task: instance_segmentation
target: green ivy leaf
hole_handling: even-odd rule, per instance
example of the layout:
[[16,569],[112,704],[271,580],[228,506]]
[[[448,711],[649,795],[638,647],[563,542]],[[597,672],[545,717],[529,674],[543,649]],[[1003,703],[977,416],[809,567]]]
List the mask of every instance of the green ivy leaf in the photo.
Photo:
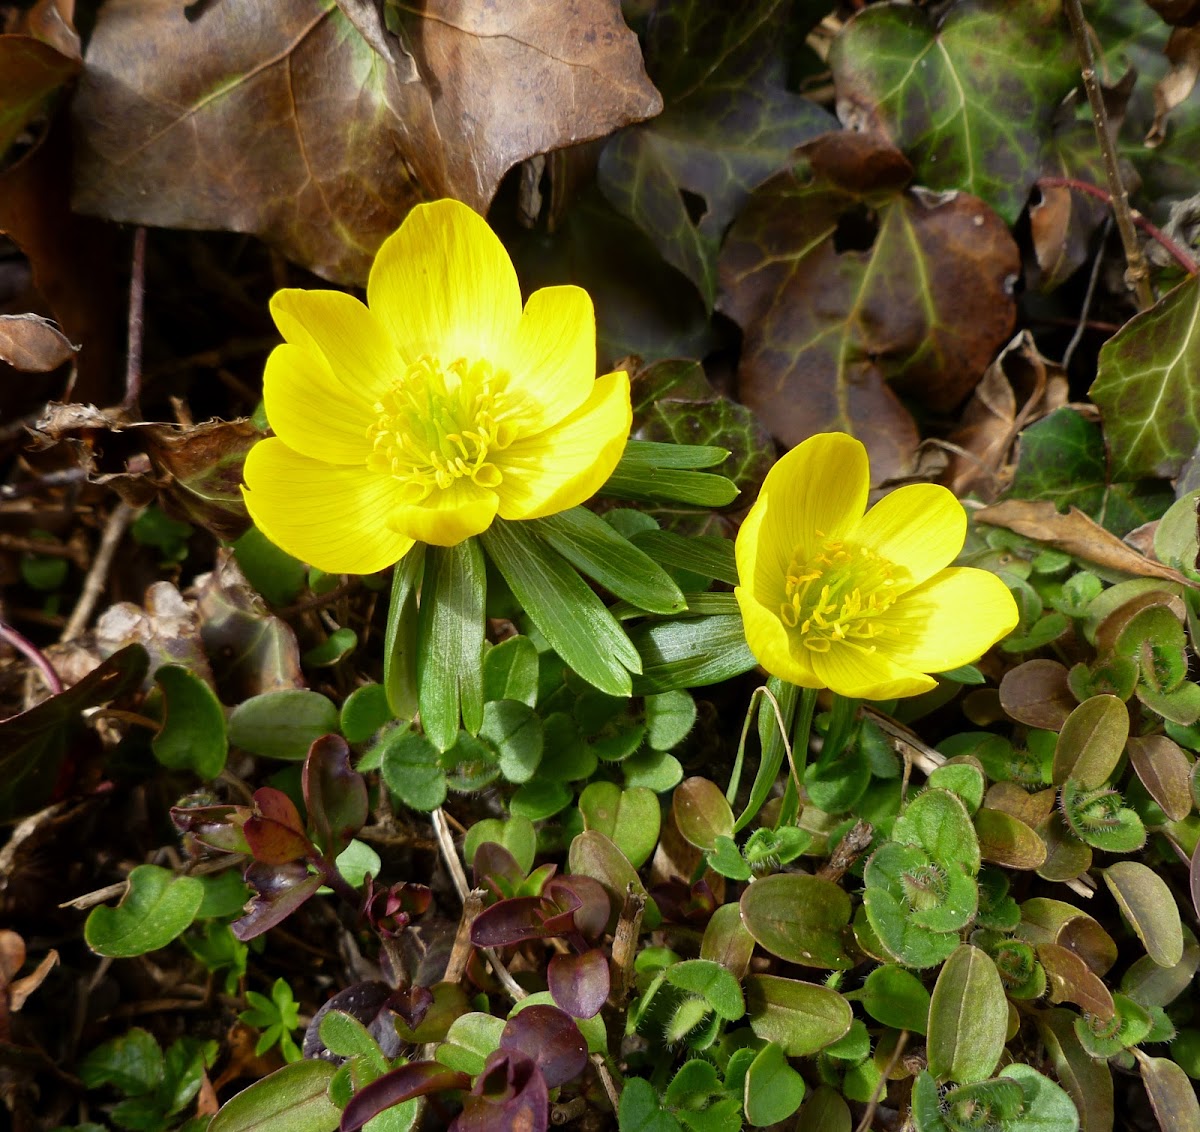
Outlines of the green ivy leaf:
[[204,886],[199,878],[175,875],[168,869],[148,864],[138,866],[129,873],[127,891],[116,907],[100,906],[92,910],[85,923],[84,938],[90,948],[98,954],[121,958],[141,955],[164,947],[182,933],[193,921],[204,898]]

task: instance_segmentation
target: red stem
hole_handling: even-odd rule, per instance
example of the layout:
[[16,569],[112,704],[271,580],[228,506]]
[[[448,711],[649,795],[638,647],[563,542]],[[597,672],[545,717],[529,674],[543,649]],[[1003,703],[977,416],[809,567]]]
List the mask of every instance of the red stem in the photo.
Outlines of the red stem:
[[[1163,247],[1185,271],[1192,275],[1200,274],[1200,267],[1189,253],[1137,210],[1131,209],[1130,214],[1135,225]],[[1038,188],[1061,187],[1083,193],[1103,202],[1111,208],[1113,203],[1111,194],[1105,189],[1085,181],[1073,178],[1048,176],[1037,179]]]
[[52,694],[57,695],[63,691],[62,681],[48,659],[33,643],[7,624],[0,622],[0,637],[24,655],[39,671]]

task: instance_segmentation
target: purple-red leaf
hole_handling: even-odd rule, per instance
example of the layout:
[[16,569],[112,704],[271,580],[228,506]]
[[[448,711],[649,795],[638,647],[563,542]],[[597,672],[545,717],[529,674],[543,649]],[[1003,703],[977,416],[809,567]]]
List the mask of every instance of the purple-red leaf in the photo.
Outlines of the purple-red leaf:
[[280,922],[297,909],[323,885],[323,877],[318,874],[310,874],[305,863],[296,861],[271,866],[255,860],[248,867],[243,877],[256,891],[245,915],[229,925],[232,935],[244,942],[263,933]]
[[336,857],[366,822],[368,817],[368,799],[365,778],[350,766],[350,750],[345,740],[337,735],[326,735],[316,740],[311,746],[305,761],[302,780],[304,797],[310,820],[318,843],[330,859]]
[[550,961],[547,972],[548,988],[557,1005],[575,1018],[591,1018],[599,1012],[607,999],[610,991],[610,973],[607,959],[599,949],[591,949],[581,954],[556,955]]
[[535,939],[549,938],[558,933],[547,928],[545,911],[542,897],[517,897],[499,901],[481,912],[471,925],[471,942],[478,947],[501,947]]
[[525,1132],[546,1132],[548,1125],[549,1095],[547,1083],[534,1060],[517,1050],[498,1049],[490,1055],[470,1095],[465,1098],[463,1111],[450,1127],[450,1132],[511,1132],[514,1128]]
[[475,887],[490,887],[499,897],[514,892],[524,879],[524,873],[516,859],[507,848],[495,842],[484,841],[478,846],[472,863],[475,883]]
[[411,1063],[389,1072],[364,1087],[350,1099],[343,1113],[339,1132],[355,1132],[371,1119],[387,1109],[415,1097],[455,1089],[466,1089],[471,1085],[470,1077],[462,1073],[453,1071],[432,1060]]
[[610,916],[611,906],[608,894],[602,885],[592,877],[579,874],[553,878],[543,887],[542,897],[561,902],[560,892],[567,890],[578,905],[573,909],[574,929],[587,940],[596,940],[604,933]]
[[280,865],[304,857],[312,849],[295,805],[282,791],[269,787],[262,787],[254,793],[255,813],[244,823],[243,830],[251,851],[257,861],[267,865]]
[[572,1016],[553,1006],[539,1004],[523,1008],[507,1022],[500,1036],[500,1050],[520,1052],[535,1062],[548,1087],[553,1088],[577,1077],[587,1064],[587,1044]]

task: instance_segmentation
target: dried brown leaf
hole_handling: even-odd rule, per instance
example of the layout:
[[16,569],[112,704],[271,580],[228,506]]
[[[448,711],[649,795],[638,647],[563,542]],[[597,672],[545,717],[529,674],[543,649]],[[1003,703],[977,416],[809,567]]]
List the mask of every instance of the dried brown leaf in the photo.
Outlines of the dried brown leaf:
[[1060,513],[1051,501],[1008,500],[976,511],[973,516],[976,522],[1005,528],[1106,568],[1135,576],[1161,578],[1192,587],[1197,586],[1179,572],[1143,556],[1074,507],[1064,514]]
[[73,108],[79,137],[75,202],[79,210],[122,221],[168,227],[226,229],[257,234],[315,272],[342,283],[364,283],[374,252],[415,202],[450,195],[484,211],[506,171],[528,157],[604,134],[661,110],[661,98],[646,77],[636,39],[622,20],[618,0],[576,0],[548,7],[539,0],[483,5],[444,0],[395,7],[412,57],[373,16],[374,5],[317,0],[265,5],[256,0],[221,0],[189,23],[178,0],[111,0],[101,8]]
[[0,360],[23,372],[50,372],[73,357],[78,350],[52,322],[35,314],[19,315],[0,315]]
[[1192,26],[1178,26],[1174,28],[1163,52],[1172,66],[1154,87],[1155,112],[1153,121],[1144,141],[1147,146],[1157,146],[1166,140],[1166,120],[1168,115],[1190,95],[1200,74],[1200,23]]

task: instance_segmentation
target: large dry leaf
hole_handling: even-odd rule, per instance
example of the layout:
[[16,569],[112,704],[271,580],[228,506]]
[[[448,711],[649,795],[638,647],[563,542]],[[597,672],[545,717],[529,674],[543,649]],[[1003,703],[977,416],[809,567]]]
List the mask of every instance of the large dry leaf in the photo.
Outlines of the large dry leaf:
[[[370,17],[363,4],[337,4],[332,0],[222,0],[189,21],[179,0],[110,0],[100,11],[74,107],[78,138],[76,205],[80,210],[121,221],[168,227],[229,229],[259,235],[305,266],[337,282],[362,283],[379,244],[417,201],[452,195],[484,211],[505,171],[529,156],[601,135],[659,112],[662,102],[644,71],[636,40],[622,20],[617,0],[569,0],[549,6],[538,0],[507,0],[503,5],[439,0],[401,7],[402,28],[412,56],[399,46],[385,59],[358,30]],[[371,38],[383,46],[391,34],[379,27]]]
[[860,438],[870,448],[876,481],[908,475],[917,441],[916,425],[897,393],[909,394],[935,412],[952,411],[971,391],[1012,329],[1016,313],[1011,289],[1019,271],[1019,252],[1001,219],[981,201],[964,193],[933,194],[908,187],[912,171],[904,156],[877,138],[845,132],[826,135],[802,148],[804,159],[794,170],[775,176],[755,192],[730,233],[720,257],[721,309],[741,326],[745,339],[739,377],[742,399],[760,414],[778,438],[791,446],[819,431],[844,430]]

